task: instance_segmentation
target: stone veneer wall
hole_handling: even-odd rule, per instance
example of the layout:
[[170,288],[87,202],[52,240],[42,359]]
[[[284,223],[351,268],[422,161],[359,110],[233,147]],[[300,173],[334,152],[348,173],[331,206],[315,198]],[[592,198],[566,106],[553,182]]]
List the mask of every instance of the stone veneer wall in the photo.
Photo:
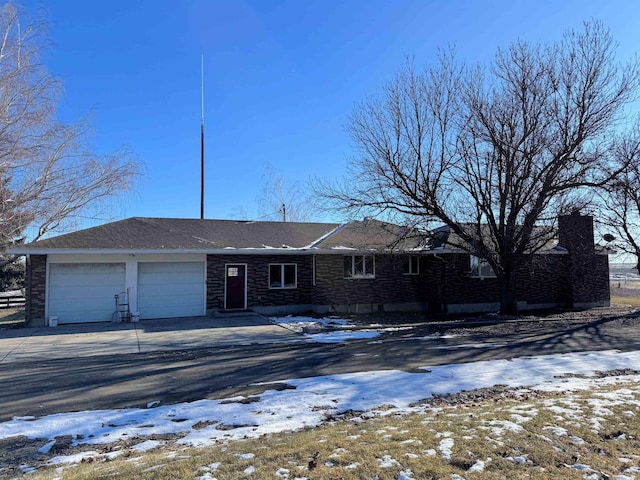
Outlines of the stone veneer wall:
[[25,309],[26,321],[32,326],[45,326],[45,320],[46,284],[46,273],[47,255],[30,255],[27,260],[26,265],[26,276],[25,280],[26,300],[26,311]]

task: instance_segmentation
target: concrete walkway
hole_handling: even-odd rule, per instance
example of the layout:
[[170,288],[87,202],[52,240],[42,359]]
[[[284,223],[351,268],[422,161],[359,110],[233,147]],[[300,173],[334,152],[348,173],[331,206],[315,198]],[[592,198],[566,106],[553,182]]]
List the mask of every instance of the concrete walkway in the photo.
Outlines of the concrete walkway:
[[300,340],[300,336],[289,330],[271,323],[264,317],[250,312],[245,315],[226,317],[203,317],[151,320],[145,320],[135,323],[96,323],[61,325],[56,327],[22,328],[0,331],[0,364],[29,360],[43,360],[57,358],[74,358],[92,356],[126,354],[216,347],[223,346],[290,342]]

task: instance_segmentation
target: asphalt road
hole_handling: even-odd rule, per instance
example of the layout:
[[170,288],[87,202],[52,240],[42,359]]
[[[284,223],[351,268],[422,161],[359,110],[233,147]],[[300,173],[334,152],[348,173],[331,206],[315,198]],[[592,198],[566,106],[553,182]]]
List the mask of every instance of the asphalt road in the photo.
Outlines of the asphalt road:
[[636,314],[585,321],[542,321],[472,327],[421,325],[409,330],[390,332],[371,340],[362,340],[339,344],[293,343],[212,348],[204,349],[17,362],[2,365],[0,372],[0,421],[8,420],[14,416],[41,415],[70,411],[135,407],[145,407],[149,402],[156,401],[166,404],[209,398],[219,398],[260,393],[268,387],[252,385],[261,382],[278,382],[283,389],[286,385],[286,379],[370,370],[393,369],[417,371],[418,367],[567,352],[618,349],[623,351],[640,350],[640,319]]

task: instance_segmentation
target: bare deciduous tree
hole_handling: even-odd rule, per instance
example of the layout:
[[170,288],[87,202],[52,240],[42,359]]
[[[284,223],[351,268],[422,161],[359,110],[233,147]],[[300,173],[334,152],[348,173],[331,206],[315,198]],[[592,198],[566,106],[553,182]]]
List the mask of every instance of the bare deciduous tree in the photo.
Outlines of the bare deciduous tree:
[[[86,121],[70,124],[61,123],[56,118],[56,110],[61,91],[61,83],[39,63],[39,54],[45,43],[42,26],[36,23],[26,27],[20,23],[20,14],[10,2],[0,8],[0,135],[0,254],[12,243],[23,241],[27,227],[33,230],[32,240],[36,240],[53,230],[63,227],[91,208],[97,208],[101,202],[129,189],[140,168],[125,148],[106,156],[93,154],[87,145],[89,128]],[[3,256],[0,265],[15,261],[12,256]]]
[[520,40],[497,52],[491,65],[471,68],[459,64],[451,51],[440,53],[439,63],[418,73],[410,61],[376,98],[369,98],[356,107],[347,124],[356,152],[344,181],[316,186],[316,190],[350,213],[397,217],[393,220],[428,227],[444,222],[462,241],[462,246],[474,255],[486,259],[496,273],[501,291],[501,312],[513,313],[517,310],[515,272],[528,254],[536,252],[548,237],[557,214],[583,203],[586,188],[604,185],[619,172],[608,168],[614,130],[625,106],[634,99],[640,81],[637,61],[619,66],[615,57],[616,47],[608,30],[600,22],[589,22],[581,32],[569,31],[560,42],[537,46]]
[[309,221],[313,214],[312,209],[312,204],[308,192],[301,187],[299,183],[287,181],[289,180],[271,164],[266,164],[263,176],[263,186],[256,200],[257,200],[260,218],[267,218],[275,220],[299,222]]
[[636,270],[640,272],[640,125],[636,125],[633,131],[622,137],[618,138],[614,154],[618,165],[624,165],[625,167],[622,173],[605,187],[600,195],[601,205],[599,212],[599,225],[608,233],[615,237],[615,247],[625,253],[635,256]]

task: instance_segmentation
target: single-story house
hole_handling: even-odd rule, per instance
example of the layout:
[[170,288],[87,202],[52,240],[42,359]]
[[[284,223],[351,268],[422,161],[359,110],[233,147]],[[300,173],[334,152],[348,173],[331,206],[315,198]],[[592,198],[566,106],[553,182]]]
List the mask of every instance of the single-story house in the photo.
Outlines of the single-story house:
[[[440,229],[437,243],[428,236],[405,236],[407,229],[370,219],[343,224],[154,218],[130,218],[16,247],[9,252],[26,256],[26,316],[31,325],[109,321],[128,315],[142,319],[205,316],[213,313],[249,309],[266,314],[313,312],[429,311],[436,313],[496,311],[499,304],[499,288],[493,272],[480,260],[447,242],[447,230]],[[555,307],[603,306],[609,304],[608,256],[594,245],[593,218],[576,214],[560,217],[557,238],[546,248],[530,256],[518,275],[519,306],[522,310]]]

